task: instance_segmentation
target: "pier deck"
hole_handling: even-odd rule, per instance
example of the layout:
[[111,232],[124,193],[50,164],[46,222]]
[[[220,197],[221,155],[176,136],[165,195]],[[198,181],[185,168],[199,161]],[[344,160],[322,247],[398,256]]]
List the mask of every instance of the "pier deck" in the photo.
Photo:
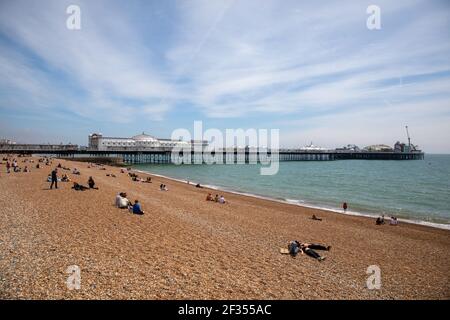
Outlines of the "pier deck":
[[[165,148],[160,148],[152,150],[141,151],[135,150],[86,150],[78,149],[76,146],[56,148],[54,145],[47,149],[46,145],[30,146],[25,147],[14,145],[7,146],[0,146],[0,153],[6,154],[11,153],[32,155],[31,154],[52,156],[64,158],[92,158],[92,162],[100,158],[121,158],[124,163],[134,164],[141,163],[172,163],[172,153],[171,149]],[[424,152],[374,152],[362,151],[358,152],[328,151],[311,151],[280,149],[278,153],[278,161],[324,161],[347,160],[424,160]],[[247,150],[240,152],[236,151],[232,152],[198,153],[193,151],[189,154],[184,155],[185,162],[198,163],[205,162],[206,156],[210,161],[212,156],[216,163],[251,163],[272,161],[276,160],[276,152],[272,156],[271,152],[252,152]]]

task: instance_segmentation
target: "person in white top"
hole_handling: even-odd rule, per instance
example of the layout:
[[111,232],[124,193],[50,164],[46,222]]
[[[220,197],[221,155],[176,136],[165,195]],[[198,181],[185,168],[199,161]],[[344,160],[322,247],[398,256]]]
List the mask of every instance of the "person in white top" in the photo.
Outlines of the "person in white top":
[[221,195],[219,199],[219,203],[224,204],[226,201],[223,195]]
[[128,208],[130,206],[130,202],[129,201],[126,197],[126,193],[118,193],[116,197],[116,206],[119,208]]

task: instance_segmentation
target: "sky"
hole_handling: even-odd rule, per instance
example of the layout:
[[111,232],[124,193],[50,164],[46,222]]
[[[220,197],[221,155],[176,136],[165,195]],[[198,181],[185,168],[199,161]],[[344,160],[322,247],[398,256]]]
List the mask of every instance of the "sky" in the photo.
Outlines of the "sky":
[[[362,147],[378,143],[393,145],[397,140],[406,141],[405,125],[409,126],[412,142],[428,153],[450,153],[450,1],[427,0],[389,1],[299,1],[260,0],[106,1],[46,1],[0,0],[0,137],[28,143],[74,143],[87,146],[89,133],[99,132],[107,136],[129,137],[144,131],[157,137],[169,138],[174,129],[185,128],[192,132],[195,120],[203,121],[203,129],[279,129],[281,147],[299,147],[310,143],[331,148],[352,144]],[[69,5],[78,5],[81,11],[81,30],[67,29],[66,22],[70,15],[65,11]],[[380,29],[371,30],[367,26],[369,4],[380,7]]]

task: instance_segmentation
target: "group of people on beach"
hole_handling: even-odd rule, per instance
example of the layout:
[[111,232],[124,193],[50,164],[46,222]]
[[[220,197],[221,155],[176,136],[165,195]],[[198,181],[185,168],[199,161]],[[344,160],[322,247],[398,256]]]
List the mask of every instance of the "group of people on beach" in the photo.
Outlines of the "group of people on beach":
[[[31,172],[31,170],[28,165],[25,165],[23,169],[21,168],[23,167],[19,166],[18,161],[16,158],[3,158],[3,161],[6,161],[6,173],[9,174],[12,172],[17,173],[22,172],[26,173]],[[30,159],[25,159],[21,162],[24,163],[34,163],[34,160]],[[39,168],[39,164],[38,164],[36,168]]]
[[[291,240],[287,246],[287,252],[294,257],[302,253],[319,261],[323,261],[325,257],[320,255],[316,250],[330,251],[331,246],[314,243],[307,243],[296,240]],[[130,200],[128,200],[126,192],[120,192],[116,195],[115,202],[116,208],[125,209],[133,214],[142,215],[145,213],[140,202],[136,199],[133,204]],[[70,169],[58,164],[58,166],[52,170],[48,177],[48,182],[50,182],[50,189],[58,188],[58,181],[65,182],[70,182],[71,180],[65,172],[60,179],[58,176],[58,168],[63,170],[70,171]],[[91,189],[98,189],[92,176],[90,176],[87,182],[88,187],[77,182],[73,182],[72,189],[79,191]],[[18,159],[5,158],[2,160],[6,161],[6,168],[9,174],[11,171],[18,172],[22,171],[18,164]],[[152,178],[148,177],[144,180],[135,173],[129,170],[121,169],[121,173],[128,173],[128,176],[134,181],[152,183]],[[223,195],[208,193],[205,200],[223,204],[227,202]],[[49,158],[41,158],[35,167],[40,169],[40,164],[44,163],[49,167],[53,161]],[[386,223],[384,215],[382,215],[376,219],[376,225],[382,225]],[[389,223],[391,225],[398,225],[398,221],[396,217],[392,216]],[[159,187],[161,191],[168,191],[167,186],[162,182]],[[77,175],[81,175],[81,173],[77,168],[73,168],[72,174]],[[342,206],[343,211],[346,212],[348,208],[348,204],[343,201]],[[25,165],[22,172],[30,172],[29,165]],[[322,221],[322,219],[313,214],[311,219]],[[33,163],[33,160],[25,160],[28,164]],[[201,184],[196,184],[196,188],[202,188]]]
[[[138,182],[151,183],[152,183],[152,178],[150,177],[145,178],[147,179],[140,178],[136,173],[130,172],[128,174],[130,178],[131,176],[132,181]],[[122,168],[121,172],[124,173],[123,169]]]
[[141,215],[145,213],[142,209],[140,202],[136,199],[133,205],[127,198],[127,194],[125,192],[121,192],[117,194],[115,201],[116,207],[122,209],[128,209],[128,211],[134,214]]
[[220,195],[220,197],[217,193],[214,198],[211,193],[208,193],[207,198],[206,196],[206,201],[211,201],[223,204],[227,203],[223,195]]
[[[70,182],[71,180],[67,174],[63,174],[61,178],[58,177],[58,167],[61,168],[60,164],[47,176],[47,181],[51,183],[50,185],[50,189],[53,189],[53,186],[55,186],[55,189],[58,189],[58,182]],[[90,176],[87,181],[88,187],[85,186],[75,181],[73,183],[72,189],[76,190],[77,191],[84,191],[89,189],[93,189],[98,190],[98,188],[92,176]],[[79,175],[81,174],[78,169],[74,169],[73,173],[74,171],[79,173],[74,173]]]
[[[376,219],[376,225],[384,225],[385,223],[385,217],[386,216],[382,215]],[[395,226],[398,225],[398,221],[397,217],[393,216],[390,217],[389,225]]]

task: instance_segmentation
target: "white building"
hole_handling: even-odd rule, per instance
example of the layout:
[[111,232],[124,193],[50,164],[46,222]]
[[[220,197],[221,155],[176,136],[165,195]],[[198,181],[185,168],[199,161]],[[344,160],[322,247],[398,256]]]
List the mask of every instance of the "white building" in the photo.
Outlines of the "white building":
[[148,135],[144,133],[129,138],[111,137],[106,137],[99,133],[94,133],[89,135],[89,141],[88,148],[91,150],[137,150],[141,151],[164,148],[165,149],[170,149],[176,147],[188,147],[198,143],[200,143],[204,146],[208,144],[205,141],[201,142],[193,141],[189,142],[181,140],[161,139]]
[[304,151],[326,151],[327,149],[317,146],[313,145],[312,141],[309,145],[302,147],[299,148],[299,150]]
[[0,145],[10,145],[15,144],[17,143],[13,141],[8,139],[0,139]]

